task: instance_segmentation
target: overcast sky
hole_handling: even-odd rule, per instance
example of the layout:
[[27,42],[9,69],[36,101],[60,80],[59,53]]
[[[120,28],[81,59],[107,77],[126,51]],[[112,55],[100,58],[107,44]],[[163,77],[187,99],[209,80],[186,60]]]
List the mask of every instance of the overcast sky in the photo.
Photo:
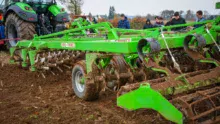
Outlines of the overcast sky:
[[215,4],[216,2],[220,2],[220,0],[84,0],[84,4],[82,8],[83,14],[88,14],[90,11],[93,15],[100,14],[107,14],[108,16],[110,6],[114,6],[116,11],[116,13],[124,13],[127,15],[145,15],[148,13],[155,14],[159,14],[162,10],[166,9],[180,11],[178,10],[183,10],[185,11],[190,9],[194,11],[194,12],[198,10],[206,10],[210,12],[208,13],[215,14],[216,14],[220,12],[220,10],[216,10],[215,8]]

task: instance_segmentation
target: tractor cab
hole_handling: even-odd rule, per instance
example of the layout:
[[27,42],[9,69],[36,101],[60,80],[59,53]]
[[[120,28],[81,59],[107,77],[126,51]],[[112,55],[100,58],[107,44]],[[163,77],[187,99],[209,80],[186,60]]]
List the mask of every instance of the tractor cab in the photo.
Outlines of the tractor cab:
[[56,1],[54,0],[23,0],[23,2],[24,2],[31,6],[34,11],[38,14],[48,13],[46,12],[48,12],[48,8],[52,5],[55,5],[56,3]]

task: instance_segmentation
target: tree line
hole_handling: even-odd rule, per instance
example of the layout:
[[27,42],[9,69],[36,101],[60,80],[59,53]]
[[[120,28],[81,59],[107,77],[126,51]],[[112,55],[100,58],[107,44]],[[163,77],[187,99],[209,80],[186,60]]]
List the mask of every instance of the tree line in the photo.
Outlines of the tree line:
[[82,13],[82,12],[81,8],[84,2],[83,0],[57,0],[61,2],[61,4],[66,6],[67,8],[71,13],[72,14],[77,15],[81,15]]
[[[84,2],[83,0],[57,0],[61,2],[61,4],[65,5],[67,8],[71,13],[72,14],[77,15],[81,15],[82,13],[82,12],[81,8]],[[160,16],[165,19],[168,20],[172,17],[175,12],[174,10],[164,10],[158,15],[156,15],[148,13],[145,17],[152,20],[156,17],[154,16]],[[187,10],[187,11],[180,10],[179,12],[182,17],[183,17],[187,20],[194,20],[195,18],[195,14],[197,13],[191,10]],[[121,14],[117,13],[116,14],[116,10],[114,6],[110,6],[108,15],[106,14],[107,15],[102,15],[102,18],[108,19],[109,20],[114,19],[115,16],[119,16]],[[209,18],[210,15],[208,11],[205,10],[204,12],[204,16],[205,18]],[[90,12],[89,14],[90,18],[92,15]]]
[[[163,10],[159,15],[149,14],[149,12],[146,16],[146,18],[153,20],[155,17],[156,16],[161,16],[163,18],[168,20],[169,19],[173,16],[176,11],[172,10]],[[195,19],[196,12],[195,12],[191,10],[187,10],[186,12],[182,10],[181,10],[179,11],[178,11],[182,17],[183,17],[187,20],[191,20]],[[110,6],[109,10],[109,14],[107,18],[111,20],[112,19],[113,19],[115,15],[120,15],[118,14],[117,14],[115,9],[114,6]],[[204,16],[205,18],[209,18],[210,15],[208,11],[205,10],[204,12]]]

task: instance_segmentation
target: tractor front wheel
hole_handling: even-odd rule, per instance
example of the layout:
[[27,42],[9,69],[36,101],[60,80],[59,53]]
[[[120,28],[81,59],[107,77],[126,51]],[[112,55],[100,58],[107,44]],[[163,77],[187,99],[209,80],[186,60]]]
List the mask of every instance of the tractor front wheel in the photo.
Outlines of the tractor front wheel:
[[17,14],[12,13],[8,15],[6,19],[6,36],[9,41],[6,43],[8,48],[15,46],[18,40],[29,40],[33,38],[34,34],[36,34],[35,27],[34,23],[28,22],[23,20],[16,15]]

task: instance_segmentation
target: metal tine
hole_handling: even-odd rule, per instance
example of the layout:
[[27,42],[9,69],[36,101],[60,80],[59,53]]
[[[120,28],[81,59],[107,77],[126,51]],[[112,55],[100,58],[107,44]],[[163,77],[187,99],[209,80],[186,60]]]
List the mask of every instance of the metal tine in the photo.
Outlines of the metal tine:
[[54,75],[57,75],[52,71],[50,71],[52,75],[56,76]]
[[55,67],[62,73],[64,72],[59,66]]
[[39,56],[41,55],[37,54],[35,61],[36,64],[39,60]]
[[44,72],[41,72],[41,76],[45,79],[46,79],[46,76],[42,73]]

